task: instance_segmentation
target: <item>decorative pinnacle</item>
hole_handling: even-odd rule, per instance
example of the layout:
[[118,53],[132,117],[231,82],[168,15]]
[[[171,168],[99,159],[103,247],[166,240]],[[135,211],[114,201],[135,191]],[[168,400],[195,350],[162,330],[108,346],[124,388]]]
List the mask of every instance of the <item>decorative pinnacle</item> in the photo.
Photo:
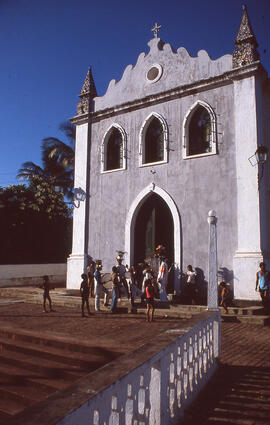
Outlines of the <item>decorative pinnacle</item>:
[[158,32],[162,26],[156,23],[155,23],[154,27],[150,30],[153,32],[155,38],[159,37],[158,36]]
[[97,96],[97,93],[93,77],[91,67],[90,67],[88,71],[82,88],[81,92],[79,96],[82,97],[91,97],[92,99]]
[[243,12],[243,14],[238,33],[236,38],[235,45],[238,46],[240,42],[245,42],[247,41],[251,43],[256,47],[258,47],[258,44],[255,37],[249,18],[247,13],[247,9],[245,5],[242,6]]
[[233,53],[233,68],[250,64],[259,60],[259,54],[257,50],[258,44],[256,39],[247,13],[247,9],[245,5],[242,5],[243,13],[240,25],[237,36],[235,42],[236,49]]
[[92,74],[91,68],[89,68],[80,94],[79,93],[79,97],[82,99],[77,105],[77,114],[79,115],[92,112],[94,107],[94,103],[93,98],[97,97],[97,93],[94,81]]

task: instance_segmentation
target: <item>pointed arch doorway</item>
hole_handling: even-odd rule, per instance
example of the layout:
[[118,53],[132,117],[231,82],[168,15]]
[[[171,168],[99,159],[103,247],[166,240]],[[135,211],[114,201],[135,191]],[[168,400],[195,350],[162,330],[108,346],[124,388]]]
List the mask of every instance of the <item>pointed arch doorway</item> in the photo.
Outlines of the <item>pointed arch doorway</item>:
[[179,276],[181,251],[180,218],[177,208],[173,200],[167,192],[153,184],[151,184],[139,193],[132,203],[127,216],[125,228],[125,250],[127,253],[127,260],[128,264],[136,264],[151,255],[158,244],[166,245],[168,258],[174,265],[174,269],[172,272],[172,288],[177,294],[180,289],[180,280]]
[[163,244],[166,248],[166,254],[170,263],[174,263],[174,237],[173,220],[172,215],[168,206],[165,202],[159,195],[152,193],[142,204],[138,212],[135,223],[134,236],[134,263],[136,264],[153,255],[158,244]]

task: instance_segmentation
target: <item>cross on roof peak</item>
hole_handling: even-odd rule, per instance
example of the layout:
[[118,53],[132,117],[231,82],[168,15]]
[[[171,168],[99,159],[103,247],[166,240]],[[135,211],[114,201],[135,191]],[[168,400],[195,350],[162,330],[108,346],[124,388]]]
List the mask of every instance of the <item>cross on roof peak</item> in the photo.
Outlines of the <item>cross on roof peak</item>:
[[159,37],[158,36],[158,32],[162,26],[156,23],[155,23],[154,27],[150,30],[153,32],[155,38]]

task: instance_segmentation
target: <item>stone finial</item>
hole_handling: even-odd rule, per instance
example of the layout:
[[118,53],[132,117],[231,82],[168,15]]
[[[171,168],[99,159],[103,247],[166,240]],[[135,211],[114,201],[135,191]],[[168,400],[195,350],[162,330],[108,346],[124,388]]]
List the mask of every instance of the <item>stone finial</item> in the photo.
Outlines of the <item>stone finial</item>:
[[259,60],[260,59],[259,54],[257,50],[258,44],[253,31],[247,12],[246,6],[243,6],[243,13],[242,18],[238,32],[235,42],[236,49],[233,52],[233,68],[235,68],[249,64]]
[[91,107],[93,99],[93,98],[97,96],[97,93],[95,83],[93,77],[91,68],[89,68],[83,86],[79,95],[79,96],[82,100],[78,103],[77,107],[77,111],[78,115],[90,112],[92,108]]

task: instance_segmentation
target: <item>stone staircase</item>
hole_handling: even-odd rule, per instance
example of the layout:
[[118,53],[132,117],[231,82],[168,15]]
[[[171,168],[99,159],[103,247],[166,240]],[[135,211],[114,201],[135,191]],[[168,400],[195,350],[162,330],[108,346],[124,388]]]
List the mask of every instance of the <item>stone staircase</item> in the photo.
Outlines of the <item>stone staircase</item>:
[[264,371],[259,368],[245,367],[230,367],[227,365],[221,365],[217,373],[189,410],[185,411],[185,416],[183,421],[179,422],[179,425],[263,425],[268,425],[270,422],[270,413],[269,394],[270,378],[269,369]]
[[79,378],[100,367],[112,360],[112,357],[118,357],[119,353],[114,353],[101,350],[97,353],[96,348],[86,343],[79,343],[72,339],[68,339],[60,337],[43,337],[36,332],[32,332],[24,330],[14,330],[1,326],[0,333],[0,424],[4,425],[9,418],[28,407],[33,405],[59,390],[63,389]]

